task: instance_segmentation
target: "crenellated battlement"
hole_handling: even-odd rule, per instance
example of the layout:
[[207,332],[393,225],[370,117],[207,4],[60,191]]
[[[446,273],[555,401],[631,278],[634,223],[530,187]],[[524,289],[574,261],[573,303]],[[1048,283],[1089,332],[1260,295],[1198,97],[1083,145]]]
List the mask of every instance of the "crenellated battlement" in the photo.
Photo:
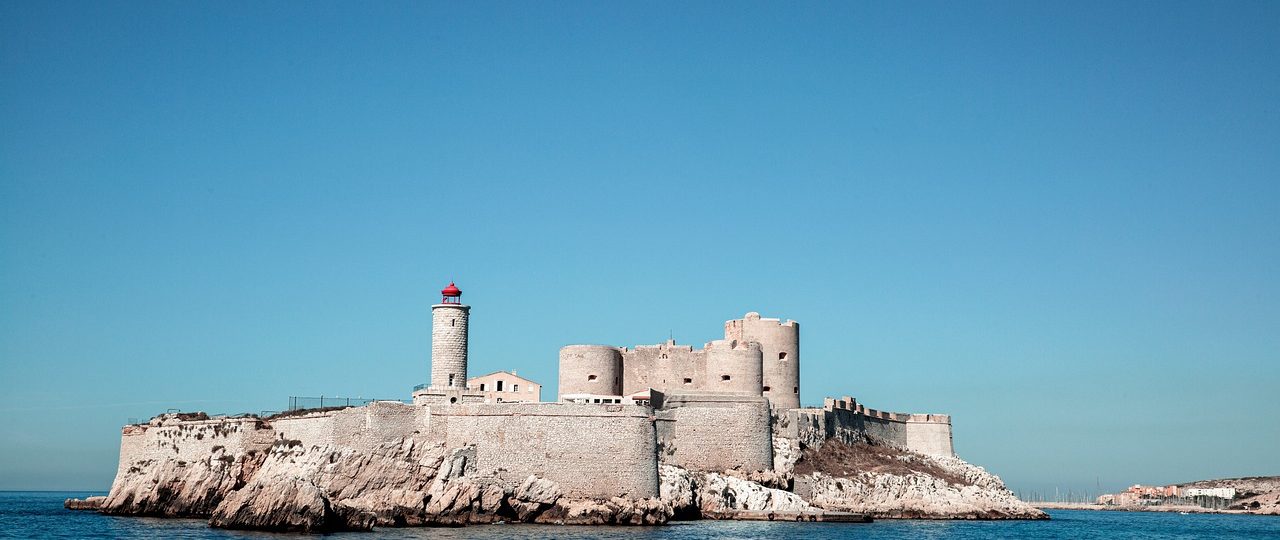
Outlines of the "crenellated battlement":
[[823,408],[827,411],[844,410],[872,418],[905,423],[924,423],[951,424],[951,415],[926,413],[904,413],[884,411],[868,408],[857,402],[855,398],[845,396],[840,398],[825,398]]

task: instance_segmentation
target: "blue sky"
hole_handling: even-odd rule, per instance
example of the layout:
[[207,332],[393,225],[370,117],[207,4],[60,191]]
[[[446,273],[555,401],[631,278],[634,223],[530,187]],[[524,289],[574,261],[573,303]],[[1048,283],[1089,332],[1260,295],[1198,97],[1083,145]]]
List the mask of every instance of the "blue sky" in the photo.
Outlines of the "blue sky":
[[403,398],[429,375],[429,306],[452,278],[472,306],[472,373],[511,368],[546,384],[544,399],[555,395],[557,349],[568,343],[701,343],[721,336],[721,323],[751,310],[802,322],[802,401],[843,394],[886,410],[952,413],[957,451],[1022,490],[1087,489],[1280,472],[1280,160],[1280,4],[1264,2],[778,3],[347,3],[3,2],[0,6],[0,395],[0,489],[106,489],[114,474],[120,424],[175,408],[213,412],[279,410],[291,394]]

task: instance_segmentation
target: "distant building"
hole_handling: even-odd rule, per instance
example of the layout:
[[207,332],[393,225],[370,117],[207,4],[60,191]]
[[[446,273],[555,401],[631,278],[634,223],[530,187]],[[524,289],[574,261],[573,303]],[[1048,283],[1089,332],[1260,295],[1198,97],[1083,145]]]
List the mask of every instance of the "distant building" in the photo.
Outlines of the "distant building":
[[540,402],[542,385],[531,380],[519,376],[514,372],[498,371],[489,374],[468,379],[466,384],[469,391],[479,392],[483,394],[485,403],[527,402]]
[[1182,496],[1187,497],[1213,497],[1225,499],[1235,499],[1236,492],[1234,488],[1187,488],[1182,491]]

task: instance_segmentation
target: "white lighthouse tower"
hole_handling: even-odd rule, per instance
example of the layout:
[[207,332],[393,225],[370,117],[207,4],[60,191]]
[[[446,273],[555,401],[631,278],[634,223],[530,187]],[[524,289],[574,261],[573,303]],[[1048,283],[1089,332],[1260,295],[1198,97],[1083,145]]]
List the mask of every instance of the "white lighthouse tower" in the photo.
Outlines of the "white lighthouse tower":
[[461,292],[452,281],[442,292],[442,302],[432,306],[433,321],[432,327],[431,374],[431,387],[441,389],[456,389],[465,388],[467,379],[468,329],[469,306],[460,303]]
[[470,306],[461,303],[461,290],[452,282],[441,291],[442,301],[432,306],[431,378],[429,385],[421,385],[413,391],[413,400],[415,405],[440,405],[483,402],[483,393],[470,391],[467,387],[468,371],[468,335]]

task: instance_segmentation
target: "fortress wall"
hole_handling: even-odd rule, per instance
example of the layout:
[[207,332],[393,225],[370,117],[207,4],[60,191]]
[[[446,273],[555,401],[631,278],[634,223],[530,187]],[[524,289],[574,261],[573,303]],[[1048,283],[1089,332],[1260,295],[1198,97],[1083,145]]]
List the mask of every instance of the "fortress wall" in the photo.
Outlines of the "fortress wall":
[[761,348],[758,343],[752,342],[718,340],[707,344],[705,350],[706,366],[704,371],[703,390],[723,392],[738,392],[761,396],[762,390],[762,363]]
[[652,388],[662,391],[672,391],[700,389],[705,378],[706,353],[701,349],[694,350],[691,345],[679,345],[670,342],[659,345],[640,346],[622,352],[624,372],[622,395],[629,395]]
[[725,339],[760,343],[762,351],[764,396],[768,398],[776,408],[799,408],[800,350],[799,324],[794,321],[769,318],[761,318],[758,313],[750,312],[742,319],[727,321],[725,325]]
[[951,420],[949,415],[896,413],[867,408],[849,396],[838,399],[825,398],[823,410],[828,436],[851,444],[867,436],[914,451],[932,455],[954,456],[951,438]]
[[336,444],[360,450],[367,450],[389,442],[398,442],[419,430],[418,407],[398,402],[372,402],[364,406],[350,408],[334,412],[333,416],[334,440]]
[[[954,456],[954,450],[952,444],[952,428],[949,417],[944,421],[917,421],[911,420],[906,423],[906,433],[907,447],[918,452],[931,455]],[[944,415],[912,415],[916,416],[946,416]]]
[[122,434],[117,479],[124,478],[121,474],[140,461],[164,461],[168,460],[192,462],[208,460],[217,448],[229,455],[238,455],[253,450],[266,450],[274,441],[274,431],[254,418],[217,418],[219,419],[182,421],[175,419],[167,419],[150,424],[129,425],[122,428]]
[[770,408],[767,400],[761,396],[736,394],[698,393],[674,393],[655,396],[655,405],[662,407],[657,413],[656,427],[661,459],[666,462],[695,471],[720,472],[737,468],[750,472],[773,470],[773,459]]
[[571,345],[560,348],[559,357],[559,392],[558,401],[566,394],[623,395],[623,354],[618,348],[604,345]]
[[333,411],[305,415],[272,419],[270,424],[280,438],[287,440],[299,440],[305,447],[322,446],[334,443],[334,434]]
[[494,474],[513,487],[531,474],[558,482],[567,495],[579,497],[610,497],[622,495],[639,498],[658,496],[657,456],[653,421],[648,407],[629,405],[597,405],[558,403],[503,403],[429,408],[431,433],[442,433],[447,446],[453,448],[475,443],[477,450],[477,468],[483,473]]

